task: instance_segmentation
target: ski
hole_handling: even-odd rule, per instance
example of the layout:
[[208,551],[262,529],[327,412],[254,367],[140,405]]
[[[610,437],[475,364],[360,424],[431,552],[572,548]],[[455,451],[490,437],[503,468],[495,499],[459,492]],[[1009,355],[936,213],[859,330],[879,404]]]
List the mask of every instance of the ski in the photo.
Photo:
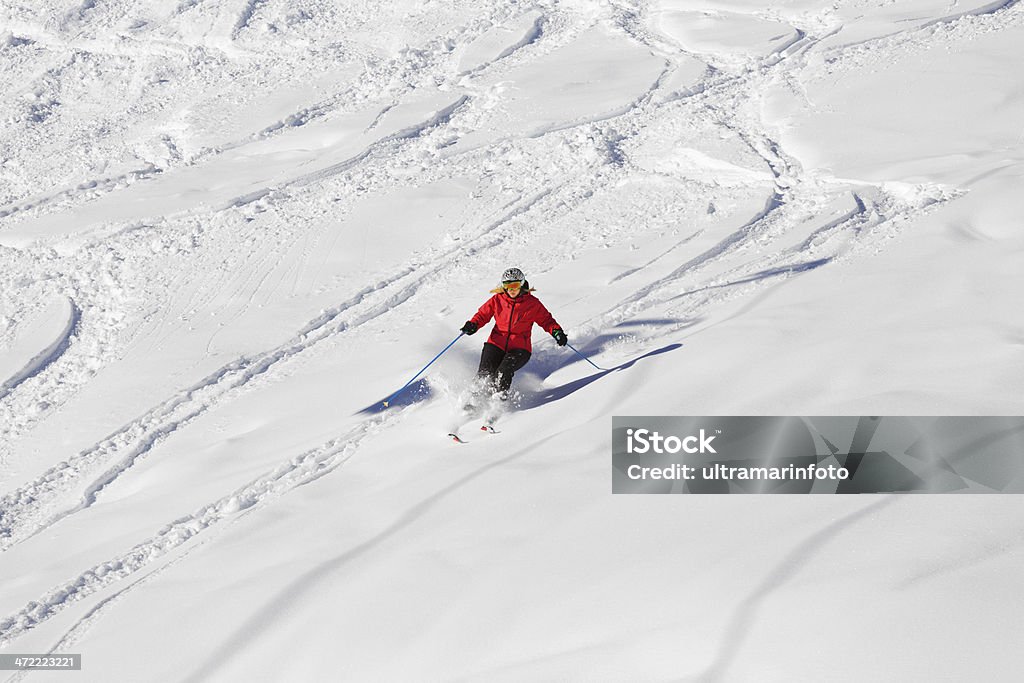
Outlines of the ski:
[[473,438],[471,433],[466,439],[465,430],[472,430],[472,425],[477,425],[479,432],[495,435],[502,432],[496,428],[496,424],[508,411],[508,402],[492,397],[487,399],[477,396],[464,403],[460,415],[456,416],[449,425],[448,437],[455,443],[468,444]]
[[[479,431],[485,433],[495,435],[502,433],[494,427],[492,423],[486,423],[479,426]],[[461,444],[468,444],[469,441],[459,435],[457,431],[451,431],[446,434],[453,442]]]

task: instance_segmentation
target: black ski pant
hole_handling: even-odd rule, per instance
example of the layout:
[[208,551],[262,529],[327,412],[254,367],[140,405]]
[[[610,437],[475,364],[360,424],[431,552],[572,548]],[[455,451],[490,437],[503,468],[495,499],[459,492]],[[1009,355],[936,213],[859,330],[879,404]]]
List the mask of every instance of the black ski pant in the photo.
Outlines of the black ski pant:
[[478,373],[478,377],[483,381],[488,382],[495,391],[504,392],[510,388],[512,382],[513,374],[527,363],[532,353],[523,349],[511,349],[506,351],[495,345],[488,342],[483,345]]

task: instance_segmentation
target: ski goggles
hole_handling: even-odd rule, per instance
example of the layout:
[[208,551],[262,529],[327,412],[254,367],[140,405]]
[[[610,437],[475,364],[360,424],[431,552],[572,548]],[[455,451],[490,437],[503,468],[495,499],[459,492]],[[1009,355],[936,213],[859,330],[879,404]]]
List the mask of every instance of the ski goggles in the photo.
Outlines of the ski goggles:
[[506,281],[502,282],[502,287],[506,289],[519,289],[523,286],[523,281],[519,280],[515,280],[513,281]]

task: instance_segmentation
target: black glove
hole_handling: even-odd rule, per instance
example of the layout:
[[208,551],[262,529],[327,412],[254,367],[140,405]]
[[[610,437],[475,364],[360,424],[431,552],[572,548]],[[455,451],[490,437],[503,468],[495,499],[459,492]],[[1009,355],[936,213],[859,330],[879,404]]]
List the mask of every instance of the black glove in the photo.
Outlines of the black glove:
[[568,340],[567,336],[563,330],[559,328],[555,328],[551,333],[555,340],[558,346],[564,346],[567,344]]
[[460,331],[466,335],[472,335],[479,329],[477,324],[471,321],[467,321],[461,329]]

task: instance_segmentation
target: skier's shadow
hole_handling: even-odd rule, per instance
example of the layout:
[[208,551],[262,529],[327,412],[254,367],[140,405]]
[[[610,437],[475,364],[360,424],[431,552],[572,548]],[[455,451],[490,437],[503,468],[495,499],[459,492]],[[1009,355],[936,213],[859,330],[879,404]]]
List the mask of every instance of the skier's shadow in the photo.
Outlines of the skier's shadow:
[[627,370],[641,360],[655,356],[675,350],[683,346],[681,343],[674,343],[647,353],[610,369],[605,369],[580,379],[552,388],[524,394],[520,400],[519,405],[520,410],[527,410],[539,407],[562,399],[614,372]]
[[[600,379],[611,373],[629,369],[638,361],[674,350],[681,347],[682,343],[674,343],[650,352],[612,368],[602,370],[581,379],[556,387],[536,392],[523,392],[517,406],[521,410],[532,409],[559,400]],[[429,400],[435,394],[425,377],[413,383],[405,390],[386,404],[380,399],[361,409],[356,414],[373,415],[395,408],[403,407]],[[540,380],[545,373],[546,367],[542,366],[531,373]]]
[[356,412],[357,415],[371,415],[381,413],[393,408],[404,407],[430,399],[435,393],[426,379],[424,378],[418,380],[389,401],[384,397],[376,401]]

